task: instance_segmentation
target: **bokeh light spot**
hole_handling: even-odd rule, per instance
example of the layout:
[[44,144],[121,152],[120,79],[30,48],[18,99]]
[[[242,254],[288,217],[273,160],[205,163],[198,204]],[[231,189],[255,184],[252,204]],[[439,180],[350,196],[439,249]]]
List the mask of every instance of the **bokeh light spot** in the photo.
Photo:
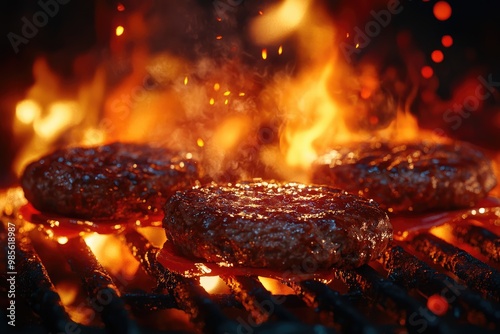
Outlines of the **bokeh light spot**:
[[451,47],[453,44],[453,38],[449,35],[444,35],[441,40],[443,46],[446,47]]
[[434,62],[439,63],[443,61],[444,57],[444,55],[442,51],[438,50],[434,50],[431,54],[431,58]]
[[440,1],[436,2],[433,8],[433,12],[437,20],[444,21],[448,19],[449,19],[452,13],[452,9],[449,3],[445,1]]
[[424,78],[428,79],[432,77],[434,73],[432,68],[429,66],[423,66],[421,69],[421,74]]

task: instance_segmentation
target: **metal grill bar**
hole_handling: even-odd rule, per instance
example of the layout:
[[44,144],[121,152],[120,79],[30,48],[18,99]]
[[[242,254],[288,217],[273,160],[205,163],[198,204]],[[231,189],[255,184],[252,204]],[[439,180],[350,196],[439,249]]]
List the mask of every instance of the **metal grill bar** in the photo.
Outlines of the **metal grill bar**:
[[153,274],[155,278],[163,283],[174,297],[179,307],[189,314],[193,321],[196,323],[206,332],[214,333],[225,332],[231,333],[236,331],[237,327],[237,323],[227,318],[215,303],[211,300],[209,295],[199,284],[197,280],[190,278],[186,278],[171,272],[156,261],[155,254],[160,250],[150,244],[151,243],[135,230],[129,230],[124,235],[127,244],[132,253],[143,266],[147,272]]
[[155,290],[155,292],[161,292],[165,289],[171,292],[175,290],[177,283],[176,277],[164,268],[161,264],[156,261],[156,257],[159,250],[158,248],[152,246],[151,243],[135,230],[128,230],[119,235],[127,245],[132,254],[140,263],[143,269],[152,277],[156,279],[158,285]]
[[[177,303],[192,319],[196,323],[207,333],[241,333],[248,329],[248,324],[239,323],[227,318],[222,312],[212,298],[199,284],[198,280],[184,277],[171,272],[156,261],[152,254],[156,254],[159,250],[153,246],[140,234],[134,230],[130,230],[123,234],[129,248],[133,254],[145,268],[146,271],[160,276],[156,278],[160,280],[162,275],[168,277],[163,281],[172,283],[167,288],[174,297]],[[282,332],[293,334],[318,332],[335,334],[335,330],[319,325],[312,326],[291,321],[280,321],[278,322],[266,322],[260,325],[254,324],[250,329],[255,333],[269,334],[273,333]]]
[[320,282],[313,280],[308,280],[297,283],[292,281],[290,285],[296,292],[300,294],[311,307],[316,307],[322,310],[332,311],[334,315],[334,320],[339,323],[344,331],[351,333],[377,333],[381,331],[371,324],[347,299],[340,295],[340,293],[332,289]]
[[440,333],[459,333],[460,329],[453,325],[445,318],[434,315],[426,306],[416,299],[412,297],[402,288],[391,281],[383,278],[371,267],[366,264],[354,270],[342,270],[340,276],[347,284],[361,288],[364,294],[382,306],[386,307],[386,299],[388,298],[395,302],[398,309],[402,309],[406,311],[406,320],[405,325],[412,332],[418,330],[424,321],[426,329]]
[[463,301],[468,306],[483,313],[488,320],[494,323],[500,323],[500,305],[484,299],[477,293],[458,283],[447,275],[438,272],[422,261],[407,252],[401,246],[396,246],[387,251],[384,255],[383,260],[384,267],[388,270],[389,278],[396,283],[408,289],[417,288],[428,296],[435,294],[439,294],[444,297],[449,304],[457,306],[459,301]]
[[[134,309],[138,311],[145,312],[174,308],[179,309],[179,306],[173,295],[160,293],[123,293],[122,298],[128,306],[129,305]],[[211,300],[221,308],[243,308],[241,302],[236,299],[235,295],[231,294],[211,294]],[[277,300],[284,301],[281,305],[285,308],[293,309],[294,308],[304,307],[304,302],[297,295],[291,295],[273,294],[273,297]]]
[[[175,308],[178,309],[180,308],[172,294],[156,293],[126,293],[122,295],[122,299],[135,310],[143,312],[155,311],[155,310]],[[242,308],[242,304],[231,294],[217,294],[211,295],[211,299],[220,307],[225,308],[230,308],[234,307],[238,308]],[[293,307],[297,307],[297,302],[293,303],[287,303]],[[278,298],[282,298],[284,296],[277,296]]]
[[281,301],[278,297],[273,295],[267,290],[264,287],[256,277],[238,276],[234,277],[221,277],[236,295],[241,302],[252,315],[256,322],[259,323],[266,321],[271,315],[281,321],[289,321],[296,322],[299,320],[281,305]]
[[500,273],[490,266],[480,261],[461,249],[454,246],[429,233],[423,233],[418,235],[411,240],[411,244],[415,247],[416,250],[426,255],[435,263],[452,272],[465,282],[470,288],[478,290],[496,301],[500,301]]
[[500,263],[500,237],[499,237],[490,231],[482,227],[474,225],[458,225],[460,226],[455,226],[452,230],[453,235],[462,242],[468,243],[480,251],[484,255],[495,262]]
[[122,298],[125,302],[128,305],[134,310],[142,312],[148,312],[163,309],[178,308],[177,302],[173,296],[169,294],[143,293],[126,293],[122,294]]
[[72,270],[80,276],[84,287],[89,298],[92,302],[93,309],[100,313],[103,321],[110,332],[119,333],[138,333],[137,325],[130,319],[125,308],[125,304],[119,297],[120,292],[107,272],[98,261],[90,249],[81,237],[76,237],[71,239],[64,245],[59,245],[65,256]]
[[[17,277],[16,285],[20,296],[27,301],[30,306],[35,313],[40,316],[44,325],[50,332],[57,333],[64,333],[77,330],[82,334],[91,333],[103,333],[103,330],[99,328],[83,326],[72,321],[62,305],[60,297],[55,288],[40,258],[32,245],[28,236],[19,228],[16,243]],[[1,246],[6,252],[7,248],[6,232],[4,222],[0,223],[0,234]],[[22,222],[18,220],[14,222],[18,228],[22,226]]]

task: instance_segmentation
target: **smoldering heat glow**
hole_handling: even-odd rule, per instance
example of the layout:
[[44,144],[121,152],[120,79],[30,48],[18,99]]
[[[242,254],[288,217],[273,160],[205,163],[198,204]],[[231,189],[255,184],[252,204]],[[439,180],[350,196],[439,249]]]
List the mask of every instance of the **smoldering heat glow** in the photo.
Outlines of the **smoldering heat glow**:
[[297,29],[301,23],[309,7],[311,0],[287,0],[271,7],[266,10],[265,15],[261,15],[254,19],[250,28],[252,38],[259,44],[264,44],[273,43],[287,36]]
[[95,255],[98,260],[111,274],[126,278],[134,277],[140,265],[138,261],[133,256],[125,245],[113,235],[104,235],[95,233],[84,236],[85,242]]

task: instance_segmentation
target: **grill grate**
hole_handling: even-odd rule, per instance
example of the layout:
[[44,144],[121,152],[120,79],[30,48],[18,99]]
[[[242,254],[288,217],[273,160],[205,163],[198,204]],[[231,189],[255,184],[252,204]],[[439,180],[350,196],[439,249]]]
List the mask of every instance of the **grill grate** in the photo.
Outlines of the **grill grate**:
[[473,225],[469,225],[465,226],[458,226],[452,230],[455,237],[462,242],[469,244],[479,251],[484,255],[496,263],[500,263],[500,238],[490,231],[479,226]]
[[500,308],[495,303],[483,298],[480,294],[469,289],[465,285],[459,284],[449,276],[435,270],[425,263],[407,252],[401,246],[395,246],[385,254],[384,263],[389,274],[391,280],[407,289],[411,289],[416,288],[426,295],[430,296],[438,292],[446,297],[449,304],[453,307],[457,308],[459,307],[464,308],[469,307],[482,313],[487,319],[493,323],[500,323]]
[[[39,325],[52,333],[170,333],[168,322],[159,328],[145,324],[140,316],[166,310],[182,310],[202,332],[217,333],[332,333],[340,332],[359,333],[421,333],[425,332],[448,333],[493,332],[500,330],[499,275],[496,266],[498,262],[498,250],[491,245],[498,245],[498,236],[482,227],[465,224],[454,230],[455,238],[488,259],[486,263],[457,247],[426,231],[404,241],[396,241],[378,261],[353,270],[337,270],[332,281],[310,280],[284,282],[296,293],[288,295],[273,294],[265,288],[256,276],[231,276],[221,277],[232,293],[208,294],[195,278],[188,278],[170,271],[155,260],[160,248],[156,248],[136,229],[128,229],[116,235],[140,264],[146,276],[157,285],[149,292],[121,290],[113,277],[97,259],[82,237],[78,236],[61,245],[41,237],[37,241],[33,238],[41,232],[19,230],[16,240],[16,258],[18,262],[18,291],[20,298],[26,302],[39,320]],[[81,289],[85,292],[90,305],[93,299],[105,300],[97,310],[100,315],[100,326],[87,326],[72,320],[49,276],[40,253],[44,247],[61,252],[72,270],[81,280]],[[427,304],[428,297],[440,294],[449,304],[449,311],[440,316],[432,313]],[[25,223],[13,213],[6,214],[4,209],[1,227],[1,247],[7,249],[5,224],[13,221],[19,228]]]
[[93,305],[94,308],[101,308],[100,312],[103,322],[110,331],[118,333],[136,332],[136,325],[130,318],[126,310],[123,300],[119,297],[120,293],[109,274],[101,265],[85,242],[81,237],[75,237],[68,240],[67,244],[57,245],[65,255],[72,270],[82,278],[82,285],[85,289],[87,295],[90,299],[95,298],[96,302],[100,302],[98,306]]
[[429,233],[421,233],[413,239],[413,245],[417,251],[424,253],[434,262],[442,266],[443,268],[452,272],[465,282],[467,285],[484,293],[498,301],[500,297],[500,273],[492,267],[482,262],[466,252],[448,243]]

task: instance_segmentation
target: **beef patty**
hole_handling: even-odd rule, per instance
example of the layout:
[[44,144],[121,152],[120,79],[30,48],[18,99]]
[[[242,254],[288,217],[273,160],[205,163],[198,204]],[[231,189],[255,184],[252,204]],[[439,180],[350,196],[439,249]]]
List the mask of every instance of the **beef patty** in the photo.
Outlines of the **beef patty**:
[[317,159],[312,168],[312,182],[334,186],[359,195],[374,199],[384,208],[394,212],[411,211],[421,211],[437,209],[451,209],[472,206],[485,196],[497,183],[490,161],[483,153],[466,143],[441,144],[421,142],[402,144],[380,143],[363,143],[335,149]]
[[199,258],[209,262],[219,262],[250,267],[264,267],[278,269],[297,268],[307,271],[337,267],[347,268],[359,266],[379,256],[392,239],[392,227],[386,213],[374,202],[327,186],[305,185],[294,183],[281,183],[252,182],[222,185],[212,184],[178,192],[167,202],[163,224],[168,238],[177,252],[186,257]]
[[167,198],[177,190],[193,186],[198,178],[198,168],[194,161],[180,156],[164,148],[152,147],[145,144],[123,143],[113,143],[113,144],[87,148],[78,147],[62,149],[43,157],[27,166],[21,178],[21,184],[27,199],[36,209],[44,212],[79,218],[89,219],[102,218],[114,220],[121,219],[133,219],[149,215],[161,214]]

